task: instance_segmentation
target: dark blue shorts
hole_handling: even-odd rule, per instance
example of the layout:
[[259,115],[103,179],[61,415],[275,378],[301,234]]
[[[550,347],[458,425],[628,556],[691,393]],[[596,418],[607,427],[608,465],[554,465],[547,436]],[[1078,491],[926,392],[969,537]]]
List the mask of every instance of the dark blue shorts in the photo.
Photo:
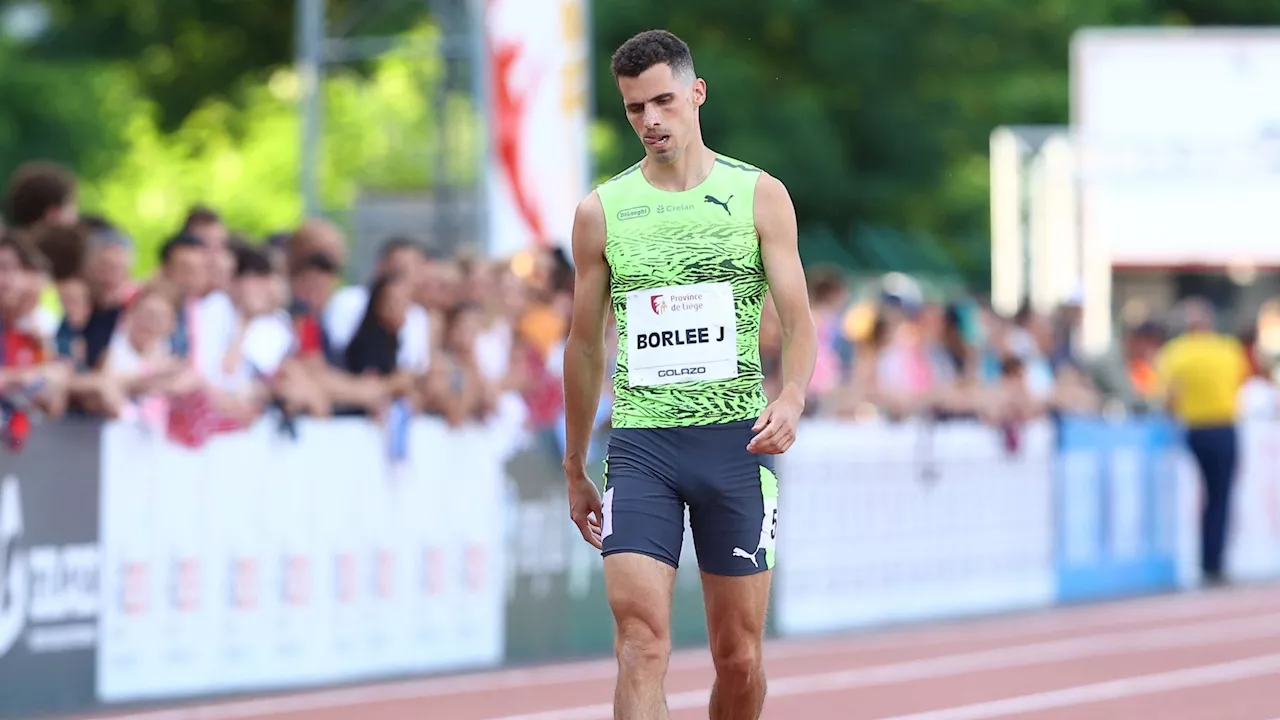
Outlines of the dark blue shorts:
[[773,569],[777,532],[778,485],[773,469],[773,456],[753,454],[745,448],[755,434],[751,430],[754,420],[683,428],[643,429],[613,429],[607,454],[602,519],[603,555],[626,552],[645,554],[676,568],[681,553],[686,505],[700,570],[711,574],[734,576],[748,575]]

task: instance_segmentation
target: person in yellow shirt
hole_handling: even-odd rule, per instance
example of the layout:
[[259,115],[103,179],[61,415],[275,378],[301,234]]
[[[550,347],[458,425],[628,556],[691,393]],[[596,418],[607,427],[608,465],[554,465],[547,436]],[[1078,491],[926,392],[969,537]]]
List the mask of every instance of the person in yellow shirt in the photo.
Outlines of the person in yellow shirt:
[[1245,350],[1235,338],[1217,332],[1213,308],[1203,299],[1191,298],[1182,303],[1186,332],[1163,347],[1156,360],[1156,371],[1165,400],[1172,413],[1185,428],[1188,446],[1201,473],[1204,490],[1201,524],[1201,566],[1206,584],[1216,585],[1224,582],[1223,561],[1233,486],[1238,463],[1238,446],[1236,426],[1237,395],[1248,374],[1249,365]]

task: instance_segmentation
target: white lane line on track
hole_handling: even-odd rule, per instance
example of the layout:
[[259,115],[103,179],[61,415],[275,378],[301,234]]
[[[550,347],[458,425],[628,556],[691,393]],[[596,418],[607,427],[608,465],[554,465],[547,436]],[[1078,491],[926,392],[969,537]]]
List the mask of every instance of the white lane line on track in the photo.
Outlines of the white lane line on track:
[[[769,697],[784,697],[958,676],[979,672],[1053,664],[1066,661],[1187,647],[1199,647],[1231,642],[1280,636],[1280,612],[1269,615],[1115,634],[1110,633],[893,663],[874,666],[783,677],[769,681]],[[489,720],[609,720],[612,716],[612,705],[604,703],[506,716]],[[709,697],[709,689],[668,694],[668,708],[673,711],[705,707]]]
[[1233,661],[1119,679],[938,710],[886,718],[880,720],[985,720],[1140,696],[1158,694],[1280,674],[1280,652]]
[[[977,640],[1000,642],[1031,634],[1116,627],[1131,623],[1147,623],[1276,608],[1278,598],[1274,588],[1217,593],[1156,596],[1100,606],[1078,607],[1006,619],[985,619],[959,625],[930,628],[909,628],[904,632],[857,638],[771,641],[766,650],[766,661],[848,654],[883,648],[900,649],[926,648],[947,643]],[[431,698],[581,682],[613,681],[617,670],[613,659],[559,665],[318,691],[190,707],[100,715],[101,720],[227,720],[351,707],[365,704]],[[672,658],[671,671],[710,668],[709,653],[704,649],[678,652]]]

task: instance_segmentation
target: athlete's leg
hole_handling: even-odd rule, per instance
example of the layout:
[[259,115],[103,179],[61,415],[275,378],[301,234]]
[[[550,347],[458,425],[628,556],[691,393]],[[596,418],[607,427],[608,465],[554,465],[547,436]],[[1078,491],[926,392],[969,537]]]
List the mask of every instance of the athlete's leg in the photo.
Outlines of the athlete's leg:
[[618,674],[614,703],[614,720],[667,720],[668,716],[664,687],[664,681],[671,649],[670,612],[676,568],[646,555],[623,552],[604,557],[604,569],[607,595],[615,620],[615,649],[618,665]]
[[602,548],[607,596],[615,619],[615,647],[619,669],[615,697],[614,720],[666,720],[668,716],[665,699],[664,680],[671,646],[670,613],[673,587],[684,535],[684,504],[671,478],[675,456],[667,431],[646,429],[616,429],[611,435],[607,464],[605,490],[602,500]]
[[702,577],[711,649],[717,674],[709,708],[711,720],[758,720],[762,711],[767,686],[763,666],[763,638],[777,533],[778,488],[770,456],[758,456],[744,449],[751,438],[751,421],[698,428],[699,463],[695,479],[685,488],[690,502],[690,519]]
[[725,576],[703,572],[702,576],[710,644],[716,675],[711,695],[709,714],[710,720],[756,720],[761,716],[766,690],[766,681],[763,666],[763,640],[771,577],[770,570],[743,576]]

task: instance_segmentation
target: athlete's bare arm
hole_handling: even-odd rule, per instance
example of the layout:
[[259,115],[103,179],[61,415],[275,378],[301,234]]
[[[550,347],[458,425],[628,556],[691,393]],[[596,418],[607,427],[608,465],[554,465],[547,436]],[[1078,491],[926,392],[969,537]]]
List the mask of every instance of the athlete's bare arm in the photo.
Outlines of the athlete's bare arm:
[[807,283],[798,251],[798,227],[793,204],[784,184],[763,172],[756,185],[754,212],[766,277],[779,318],[782,334],[782,390],[779,397],[767,407],[755,426],[757,433],[748,447],[752,452],[767,454],[783,453],[794,442],[796,427],[804,408],[806,392],[816,361],[817,335],[809,304]]
[[586,473],[586,461],[591,432],[599,402],[606,364],[604,338],[609,299],[609,270],[604,253],[606,231],[603,207],[594,191],[577,207],[572,233],[572,252],[575,268],[574,296],[570,332],[565,346],[563,371],[566,424],[566,445],[564,461],[572,518],[587,541],[599,548],[601,506],[598,492]]

